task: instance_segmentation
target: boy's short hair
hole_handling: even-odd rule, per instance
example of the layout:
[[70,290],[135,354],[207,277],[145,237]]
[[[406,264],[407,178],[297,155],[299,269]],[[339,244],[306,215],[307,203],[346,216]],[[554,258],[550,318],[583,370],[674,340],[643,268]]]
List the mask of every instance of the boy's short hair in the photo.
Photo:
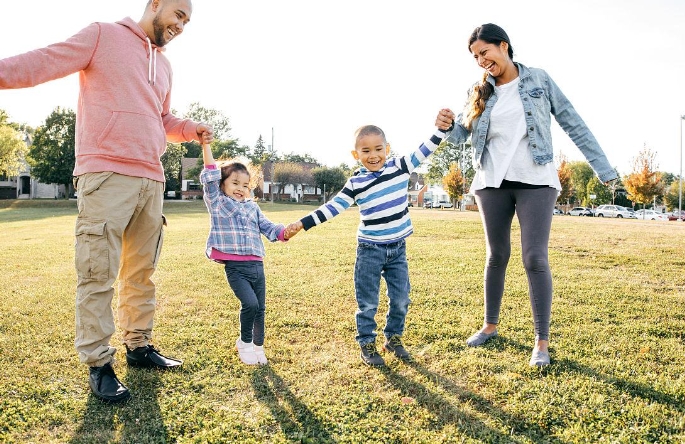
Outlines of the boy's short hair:
[[359,140],[361,138],[370,135],[378,135],[382,137],[383,141],[387,143],[386,137],[382,129],[374,125],[365,125],[355,130],[355,145]]

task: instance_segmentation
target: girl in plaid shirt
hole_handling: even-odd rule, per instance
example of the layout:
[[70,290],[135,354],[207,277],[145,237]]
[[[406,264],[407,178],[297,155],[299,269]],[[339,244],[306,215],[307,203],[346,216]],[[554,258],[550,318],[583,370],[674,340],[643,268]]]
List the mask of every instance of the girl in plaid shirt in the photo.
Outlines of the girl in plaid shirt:
[[208,143],[203,143],[203,157],[205,166],[201,173],[200,178],[204,191],[203,199],[210,213],[210,229],[205,252],[210,259],[224,264],[226,276],[229,284],[241,304],[240,315],[240,337],[235,342],[241,361],[247,365],[264,364],[268,362],[263,349],[264,339],[265,298],[266,289],[263,262],[265,251],[261,235],[273,242],[277,240],[286,241],[287,237],[284,225],[271,222],[264,215],[257,204],[250,199],[250,173],[244,164],[232,162],[217,168]]

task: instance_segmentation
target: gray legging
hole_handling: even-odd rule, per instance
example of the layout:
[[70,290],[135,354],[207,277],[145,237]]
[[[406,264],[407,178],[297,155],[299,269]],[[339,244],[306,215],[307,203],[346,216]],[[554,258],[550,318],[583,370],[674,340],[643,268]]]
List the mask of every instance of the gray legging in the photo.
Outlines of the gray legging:
[[557,189],[549,187],[531,189],[519,188],[488,188],[476,191],[475,195],[485,232],[487,253],[484,277],[485,323],[498,324],[506,271],[511,252],[511,225],[515,212],[520,224],[523,263],[528,277],[529,293],[535,327],[536,340],[549,340],[549,329],[551,314],[552,290],[552,281],[548,258],[548,245],[554,206],[558,195]]

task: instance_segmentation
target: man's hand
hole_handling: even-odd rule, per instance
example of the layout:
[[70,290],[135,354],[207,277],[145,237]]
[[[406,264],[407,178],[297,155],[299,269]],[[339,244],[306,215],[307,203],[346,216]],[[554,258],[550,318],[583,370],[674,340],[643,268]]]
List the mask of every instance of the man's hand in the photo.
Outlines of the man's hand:
[[213,142],[213,133],[214,135],[213,128],[209,125],[204,123],[200,123],[197,128],[197,132],[198,138],[201,144],[209,144]]

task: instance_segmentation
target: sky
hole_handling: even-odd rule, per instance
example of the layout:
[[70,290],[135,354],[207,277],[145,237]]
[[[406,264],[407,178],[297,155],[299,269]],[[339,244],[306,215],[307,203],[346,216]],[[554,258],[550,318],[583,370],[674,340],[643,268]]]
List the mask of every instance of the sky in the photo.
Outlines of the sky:
[[[325,165],[353,164],[354,131],[363,124],[376,124],[384,130],[395,153],[402,154],[412,151],[433,132],[436,115],[441,108],[463,109],[469,87],[481,78],[482,74],[468,50],[467,40],[474,28],[484,23],[495,23],[506,29],[515,52],[514,59],[530,67],[545,69],[573,104],[621,175],[630,174],[634,159],[645,146],[656,153],[657,169],[678,174],[681,168],[681,116],[685,115],[685,0],[491,0],[487,2],[358,0],[335,2],[304,0],[272,0],[248,1],[194,0],[193,16],[184,33],[168,44],[166,53],[174,69],[173,109],[181,116],[193,102],[220,112],[231,120],[230,136],[252,147],[260,136],[279,153],[309,154]],[[4,23],[0,30],[0,59],[64,40],[94,21],[115,21],[128,16],[139,21],[147,0],[39,0],[3,2]],[[11,121],[39,126],[57,106],[76,109],[79,78],[76,74],[32,88],[0,91],[0,108],[8,113]],[[585,158],[555,122],[552,133],[556,157],[562,154],[572,161]]]

